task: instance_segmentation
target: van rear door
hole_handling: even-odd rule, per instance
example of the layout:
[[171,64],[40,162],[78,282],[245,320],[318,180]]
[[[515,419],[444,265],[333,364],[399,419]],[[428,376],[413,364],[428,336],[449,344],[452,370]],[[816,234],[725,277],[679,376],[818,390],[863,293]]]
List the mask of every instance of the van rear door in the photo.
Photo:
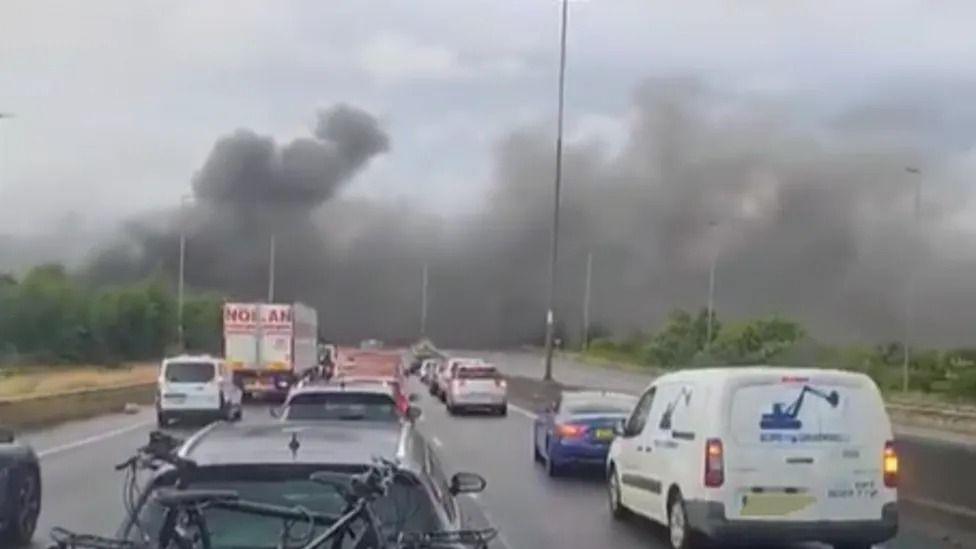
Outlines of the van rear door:
[[729,439],[726,443],[726,511],[729,518],[744,520],[856,520],[881,518],[883,504],[894,498],[893,490],[884,486],[882,459],[885,442],[891,438],[890,426],[879,392],[871,380],[865,376],[835,372],[824,372],[800,375],[765,374],[734,381],[730,387]]

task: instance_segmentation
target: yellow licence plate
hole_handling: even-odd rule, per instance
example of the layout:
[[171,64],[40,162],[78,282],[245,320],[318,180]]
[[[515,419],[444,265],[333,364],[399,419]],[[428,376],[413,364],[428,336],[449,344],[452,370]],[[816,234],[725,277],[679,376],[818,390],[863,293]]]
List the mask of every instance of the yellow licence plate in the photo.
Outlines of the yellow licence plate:
[[612,429],[597,429],[594,433],[596,439],[601,440],[609,440],[613,438],[614,434]]

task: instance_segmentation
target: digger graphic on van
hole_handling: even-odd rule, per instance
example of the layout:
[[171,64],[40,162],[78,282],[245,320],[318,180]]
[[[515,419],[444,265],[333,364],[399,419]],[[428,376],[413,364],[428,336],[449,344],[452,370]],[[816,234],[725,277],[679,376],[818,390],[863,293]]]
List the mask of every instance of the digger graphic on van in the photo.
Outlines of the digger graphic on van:
[[808,394],[820,399],[827,403],[831,409],[836,409],[840,402],[840,396],[836,390],[827,392],[805,384],[801,389],[799,395],[788,405],[782,402],[776,402],[772,403],[770,412],[762,414],[760,420],[761,438],[762,442],[787,442],[791,443],[806,442],[837,442],[845,440],[845,436],[838,433],[812,432],[798,432],[804,430],[804,422],[799,418]]

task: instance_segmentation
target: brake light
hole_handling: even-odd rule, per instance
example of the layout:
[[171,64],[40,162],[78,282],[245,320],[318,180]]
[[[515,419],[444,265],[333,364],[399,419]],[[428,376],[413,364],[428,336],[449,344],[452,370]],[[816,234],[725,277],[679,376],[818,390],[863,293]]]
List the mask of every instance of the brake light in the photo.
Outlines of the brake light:
[[562,438],[580,438],[586,433],[586,426],[573,424],[556,424],[555,429],[556,435]]
[[722,440],[714,438],[706,440],[705,451],[705,459],[704,482],[705,486],[713,488],[721,487],[724,482],[724,452]]
[[884,486],[891,488],[896,488],[898,484],[898,479],[899,461],[895,446],[893,441],[886,441],[883,454],[883,466]]

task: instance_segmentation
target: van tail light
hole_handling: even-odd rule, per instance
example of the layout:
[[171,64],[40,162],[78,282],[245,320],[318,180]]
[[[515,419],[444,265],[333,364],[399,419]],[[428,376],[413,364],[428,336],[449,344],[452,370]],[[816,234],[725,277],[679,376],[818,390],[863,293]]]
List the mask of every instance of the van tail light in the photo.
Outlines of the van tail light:
[[706,487],[714,488],[721,487],[724,482],[724,448],[721,440],[716,438],[706,440],[705,451],[704,483]]
[[889,488],[896,488],[898,484],[899,459],[896,450],[895,445],[893,441],[886,441],[883,454],[883,467],[884,485]]
[[558,437],[572,439],[581,438],[586,432],[586,426],[575,424],[557,424],[555,427],[555,432]]

